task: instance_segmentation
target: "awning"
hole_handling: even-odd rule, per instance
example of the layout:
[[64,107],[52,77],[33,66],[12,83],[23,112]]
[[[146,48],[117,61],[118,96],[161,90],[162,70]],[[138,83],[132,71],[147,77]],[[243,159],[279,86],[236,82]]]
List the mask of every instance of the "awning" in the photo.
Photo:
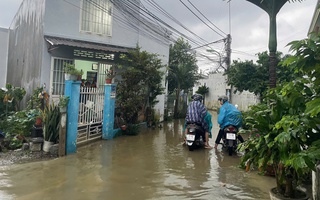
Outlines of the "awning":
[[119,47],[105,44],[99,43],[90,42],[86,41],[77,40],[62,38],[49,36],[45,36],[45,40],[52,46],[63,46],[61,45],[68,46],[82,48],[88,49],[92,49],[110,52],[118,52],[127,53],[129,48]]

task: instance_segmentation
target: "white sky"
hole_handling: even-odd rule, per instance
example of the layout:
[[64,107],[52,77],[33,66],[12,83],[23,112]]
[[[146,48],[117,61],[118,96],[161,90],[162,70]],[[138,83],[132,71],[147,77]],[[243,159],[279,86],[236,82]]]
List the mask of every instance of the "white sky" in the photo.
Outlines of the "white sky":
[[[243,60],[256,60],[256,53],[268,50],[269,21],[268,16],[263,10],[245,0],[232,0],[230,7],[231,12],[229,14],[229,4],[223,0],[153,0],[163,8],[171,15],[178,20],[190,30],[209,43],[223,38],[202,22],[180,2],[186,4],[189,8],[193,8],[189,2],[196,6],[199,11],[215,25],[225,33],[231,33],[232,39],[232,60],[238,59]],[[284,53],[288,53],[288,48],[284,47],[293,40],[300,40],[306,38],[307,34],[315,8],[317,0],[306,0],[302,2],[286,3],[277,15],[277,24],[278,50]],[[0,0],[0,27],[8,28],[22,1],[23,0]],[[171,22],[158,12],[154,11],[155,15],[163,19],[182,32],[195,39],[195,37],[191,35],[175,23]],[[207,69],[211,62],[207,61],[199,62],[200,67],[205,65]],[[218,50],[223,48],[222,44],[209,46]],[[210,25],[200,14],[193,9],[195,13]],[[192,44],[193,48],[197,46]],[[142,0],[143,4],[146,1]],[[229,29],[231,26],[231,32]]]

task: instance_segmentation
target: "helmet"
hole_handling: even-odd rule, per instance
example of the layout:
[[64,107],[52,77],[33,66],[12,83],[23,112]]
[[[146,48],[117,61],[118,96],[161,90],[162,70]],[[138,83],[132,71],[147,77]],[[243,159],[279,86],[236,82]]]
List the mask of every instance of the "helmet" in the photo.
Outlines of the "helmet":
[[218,100],[221,101],[223,101],[224,104],[227,100],[228,102],[228,97],[225,95],[221,95],[223,96],[219,96]]
[[192,95],[191,99],[194,101],[198,101],[202,102],[203,98],[202,95],[195,93],[197,94]]

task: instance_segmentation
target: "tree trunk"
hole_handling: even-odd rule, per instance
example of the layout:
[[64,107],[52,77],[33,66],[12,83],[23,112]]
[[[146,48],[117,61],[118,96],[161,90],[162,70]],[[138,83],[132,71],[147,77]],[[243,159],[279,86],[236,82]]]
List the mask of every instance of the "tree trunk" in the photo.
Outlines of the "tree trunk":
[[174,109],[174,118],[177,119],[178,117],[178,112],[179,104],[179,100],[180,88],[179,86],[176,90],[176,95]]
[[277,37],[276,18],[276,13],[269,13],[270,24],[269,35],[269,84],[270,88],[275,88],[276,86],[276,64],[277,66],[276,59],[277,43]]
[[269,87],[271,88],[275,88],[276,86],[276,69],[277,63],[276,59],[275,52],[270,52],[269,59]]

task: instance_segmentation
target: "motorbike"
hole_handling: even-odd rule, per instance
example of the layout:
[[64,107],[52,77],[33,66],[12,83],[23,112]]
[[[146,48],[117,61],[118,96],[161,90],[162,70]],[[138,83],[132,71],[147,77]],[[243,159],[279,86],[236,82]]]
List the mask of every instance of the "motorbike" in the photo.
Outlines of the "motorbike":
[[196,124],[188,124],[186,128],[187,128],[186,140],[186,144],[188,147],[189,151],[193,151],[195,149],[199,148],[204,147],[205,142],[204,131],[201,126],[200,126]]
[[233,153],[236,152],[239,143],[238,138],[238,128],[237,128],[234,126],[231,125],[224,128],[224,134],[222,138],[223,142],[223,148],[227,149],[229,156],[232,156]]

